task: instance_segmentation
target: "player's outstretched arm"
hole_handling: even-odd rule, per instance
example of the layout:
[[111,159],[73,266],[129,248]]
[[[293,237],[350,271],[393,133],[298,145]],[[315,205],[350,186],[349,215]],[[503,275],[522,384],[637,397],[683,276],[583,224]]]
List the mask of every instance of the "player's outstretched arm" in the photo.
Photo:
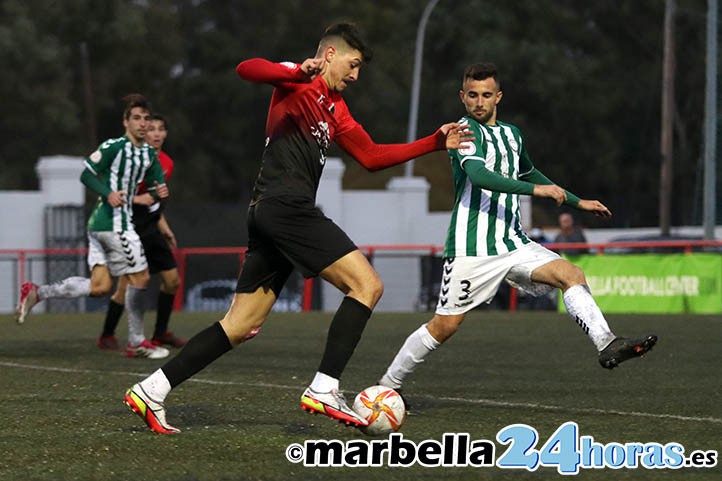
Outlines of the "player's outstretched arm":
[[567,192],[562,188],[554,184],[535,184],[534,186],[533,195],[537,197],[544,197],[553,199],[556,202],[557,206],[561,206],[567,199]]
[[[461,143],[474,138],[466,126],[456,123],[445,124],[433,134],[406,144],[378,144],[374,142],[366,131],[359,125],[335,138],[335,142],[368,170],[373,171],[379,170],[405,162],[413,158],[438,150],[445,150],[449,148],[457,148]],[[449,145],[456,147],[447,147]]]
[[314,76],[322,72],[326,62],[322,59],[307,59],[301,64],[290,62],[277,63],[261,58],[255,58],[240,62],[237,66],[236,71],[241,79],[257,83],[266,83],[276,86],[284,84],[303,83],[307,83],[311,81]]
[[[520,175],[520,179],[536,184],[538,188],[541,188],[546,190],[543,194],[538,196],[553,198],[559,207],[563,203],[572,207],[577,208],[578,204],[581,199],[577,196],[569,191],[561,188],[545,176],[542,172],[535,168],[527,156],[521,161],[520,168],[527,169],[524,173]],[[563,196],[559,189],[563,190]],[[534,195],[537,195],[535,190]]]
[[591,212],[595,215],[600,217],[604,217],[608,218],[612,216],[611,211],[603,204],[597,200],[593,200],[581,199],[576,207],[580,210]]

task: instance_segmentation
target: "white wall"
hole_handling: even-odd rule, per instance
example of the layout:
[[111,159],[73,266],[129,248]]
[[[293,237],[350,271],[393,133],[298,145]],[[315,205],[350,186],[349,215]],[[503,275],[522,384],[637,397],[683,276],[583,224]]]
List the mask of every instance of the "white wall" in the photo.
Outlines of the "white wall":
[[0,193],[0,225],[13,227],[0,229],[0,249],[26,248],[43,248],[43,213],[46,203],[42,192],[5,191]]
[[[318,190],[318,204],[359,246],[389,244],[443,245],[450,216],[449,212],[428,212],[428,195],[429,185],[425,178],[391,178],[386,191],[370,190],[342,191],[342,183],[345,167],[339,158],[328,158]],[[44,247],[43,219],[45,206],[55,204],[83,205],[85,196],[84,186],[79,182],[83,159],[78,157],[55,156],[41,158],[36,167],[40,180],[40,190],[32,192],[8,191],[0,192],[0,225],[14,227],[0,229],[0,249],[27,249]],[[385,284],[385,293],[378,307],[379,311],[413,311],[420,291],[420,261],[417,256],[399,257],[376,255],[374,264]],[[12,312],[18,291],[11,263],[0,260],[0,312]],[[658,234],[658,228],[590,230],[584,231],[590,242],[606,242],[615,237]],[[323,309],[334,311],[343,297],[334,287],[323,284]],[[522,221],[527,230],[531,224],[531,197],[522,196]],[[702,236],[702,227],[676,227],[671,229],[674,235]],[[37,261],[34,266],[33,279],[44,279],[43,264]],[[715,236],[722,239],[722,226],[717,226]],[[550,229],[544,232],[552,239],[557,231]]]
[[[44,248],[44,208],[48,205],[58,205],[63,204],[84,205],[85,190],[79,178],[83,168],[83,158],[64,156],[40,157],[35,168],[39,178],[40,191],[0,191],[0,225],[5,227],[0,230],[0,249],[35,249]],[[8,313],[13,311],[19,292],[17,273],[15,264],[6,260],[11,257],[0,255],[0,312]],[[44,279],[44,267],[41,262],[34,262],[33,266],[32,279]],[[35,309],[42,311],[42,304]]]

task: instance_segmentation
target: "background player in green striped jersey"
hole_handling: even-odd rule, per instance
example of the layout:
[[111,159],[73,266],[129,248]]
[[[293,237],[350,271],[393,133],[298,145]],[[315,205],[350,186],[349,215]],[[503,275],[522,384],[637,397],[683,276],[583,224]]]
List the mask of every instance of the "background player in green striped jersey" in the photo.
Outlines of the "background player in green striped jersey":
[[380,384],[399,389],[406,377],[435,349],[457,331],[467,312],[483,302],[491,302],[503,280],[533,295],[540,295],[560,287],[567,311],[594,343],[602,366],[611,369],[621,362],[644,354],[656,343],[656,336],[649,335],[636,339],[619,338],[612,333],[602,313],[593,299],[582,270],[535,242],[522,230],[519,209],[519,194],[551,198],[559,205],[565,204],[604,217],[611,217],[611,212],[599,201],[581,199],[553,183],[533,166],[523,136],[517,127],[497,120],[497,105],[503,97],[496,67],[487,63],[471,65],[465,70],[460,98],[468,114],[459,122],[468,125],[475,137],[474,142],[466,142],[457,150],[449,150],[455,189],[455,204],[446,240],[440,297],[434,318],[410,335],[381,379]]
[[[150,274],[158,274],[160,281],[160,287],[157,299],[157,314],[155,327],[151,343],[158,346],[181,347],[185,344],[185,340],[174,335],[168,328],[174,300],[180,284],[180,279],[172,250],[178,247],[175,236],[164,215],[164,203],[158,201],[146,190],[146,184],[140,183],[139,191],[133,198],[133,225],[142,242]],[[102,333],[98,340],[98,345],[101,349],[118,350],[120,344],[114,334],[125,307],[127,280],[121,277],[109,302]],[[149,121],[144,140],[155,149],[167,183],[174,170],[174,160],[162,149],[168,134],[167,120],[155,112]]]
[[124,136],[106,141],[84,161],[85,168],[80,178],[84,185],[99,195],[97,204],[90,216],[87,227],[89,243],[88,264],[91,271],[91,278],[70,277],[48,285],[22,284],[18,311],[18,322],[22,323],[34,305],[47,298],[69,298],[106,295],[112,287],[112,277],[126,277],[128,284],[125,301],[128,312],[129,336],[126,354],[131,357],[164,358],[170,353],[167,349],[155,346],[145,339],[143,331],[143,295],[149,281],[148,266],[139,237],[133,228],[131,207],[127,201],[133,197],[141,180],[145,179],[155,197],[164,198],[169,195],[156,151],[144,141],[151,114],[147,100],[140,94],[130,94],[124,98],[126,105],[123,115]]

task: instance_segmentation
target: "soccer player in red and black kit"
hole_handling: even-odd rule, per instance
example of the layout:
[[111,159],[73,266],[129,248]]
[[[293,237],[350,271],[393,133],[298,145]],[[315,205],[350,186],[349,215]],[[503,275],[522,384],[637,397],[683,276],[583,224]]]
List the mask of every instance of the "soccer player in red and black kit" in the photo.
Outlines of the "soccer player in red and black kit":
[[373,309],[382,295],[383,285],[377,273],[345,233],[315,206],[315,198],[329,144],[333,141],[370,171],[382,169],[436,150],[455,149],[464,141],[473,140],[473,135],[457,123],[444,124],[434,134],[408,144],[376,144],[351,115],[341,95],[347,86],[357,80],[361,66],[370,60],[371,54],[354,25],[340,22],[326,29],[314,58],[307,59],[300,64],[253,59],[242,62],[235,69],[243,80],[274,85],[266,128],[266,145],[248,214],[248,252],[238,280],[235,297],[224,318],[193,337],[179,354],[160,369],[126,391],[125,402],[154,432],[170,434],[179,431],[166,422],[163,402],[170,390],[196,373],[233,347],[255,335],[267,316],[292,270],[297,267],[306,277],[320,276],[343,292],[345,297],[331,322],[321,363],[311,384],[301,396],[301,407],[355,426],[365,426],[366,421],[349,408],[339,390],[339,379],[359,340]]

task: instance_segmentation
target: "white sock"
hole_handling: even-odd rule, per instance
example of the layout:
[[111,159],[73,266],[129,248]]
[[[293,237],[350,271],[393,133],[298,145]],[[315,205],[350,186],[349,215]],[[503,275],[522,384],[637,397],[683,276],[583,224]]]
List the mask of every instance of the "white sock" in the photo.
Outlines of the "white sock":
[[310,386],[312,390],[313,390],[319,393],[324,393],[329,392],[335,389],[338,390],[339,386],[339,380],[320,372],[316,372],[316,374]]
[[589,337],[599,351],[603,350],[615,337],[611,331],[604,316],[591,295],[589,288],[585,285],[575,285],[566,290],[563,294],[563,300],[568,313]]
[[145,392],[154,400],[162,403],[171,390],[171,386],[162,369],[158,369],[148,377],[139,383]]
[[425,324],[418,329],[410,334],[385,373],[379,382],[382,385],[396,389],[400,388],[405,378],[415,370],[420,363],[424,362],[425,357],[441,345],[429,332]]
[[136,346],[145,340],[144,331],[144,321],[143,317],[144,311],[144,299],[145,289],[128,285],[126,289],[125,303],[125,307],[128,314],[128,343],[132,346]]
[[48,285],[39,286],[38,291],[38,297],[42,300],[49,298],[74,298],[88,296],[90,293],[90,287],[91,283],[90,279],[82,277],[70,277]]

